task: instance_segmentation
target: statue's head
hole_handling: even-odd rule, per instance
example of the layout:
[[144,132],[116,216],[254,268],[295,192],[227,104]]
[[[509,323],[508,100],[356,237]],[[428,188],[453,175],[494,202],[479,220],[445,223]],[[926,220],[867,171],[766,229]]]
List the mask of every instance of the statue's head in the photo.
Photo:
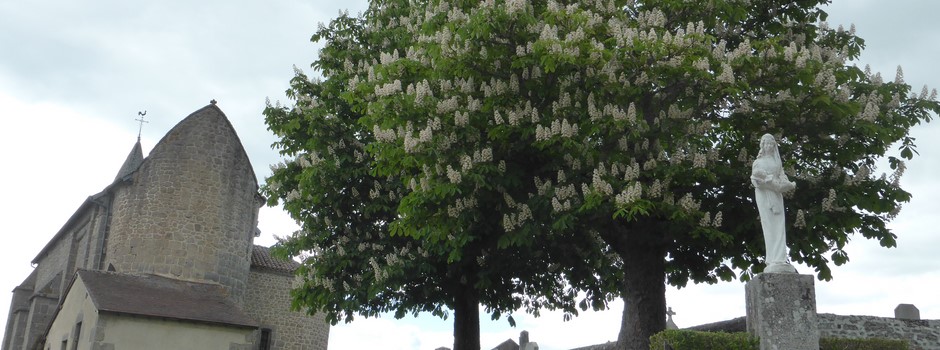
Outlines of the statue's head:
[[757,153],[757,157],[759,158],[763,156],[770,156],[772,157],[777,155],[777,140],[774,135],[768,134],[764,134],[760,139],[760,152]]
[[770,152],[776,151],[777,143],[773,135],[769,134],[764,134],[760,140],[760,152],[758,156],[768,154],[766,155],[774,154]]

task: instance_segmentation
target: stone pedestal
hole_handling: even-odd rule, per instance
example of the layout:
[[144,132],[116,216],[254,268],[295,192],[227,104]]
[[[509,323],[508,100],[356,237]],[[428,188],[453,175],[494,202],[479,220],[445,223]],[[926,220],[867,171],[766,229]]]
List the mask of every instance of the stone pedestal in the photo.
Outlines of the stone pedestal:
[[819,350],[819,334],[817,320],[814,281],[813,275],[803,275],[792,273],[762,273],[756,275],[746,286],[747,331],[752,335],[760,337],[760,350]]

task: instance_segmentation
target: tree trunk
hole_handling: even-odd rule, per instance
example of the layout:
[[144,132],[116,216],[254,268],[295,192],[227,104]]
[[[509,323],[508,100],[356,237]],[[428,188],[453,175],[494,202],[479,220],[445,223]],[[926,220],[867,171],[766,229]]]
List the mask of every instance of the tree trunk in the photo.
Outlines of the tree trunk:
[[455,299],[454,318],[454,346],[453,350],[480,350],[480,331],[479,308],[479,297],[473,288],[463,285],[456,288],[454,295]]
[[650,237],[656,233],[644,234],[632,231],[626,239],[622,239],[617,250],[623,261],[624,275],[623,292],[624,308],[621,328],[618,338],[618,348],[625,350],[650,350],[649,337],[658,332],[664,330],[666,325],[665,314],[665,247],[661,239]]

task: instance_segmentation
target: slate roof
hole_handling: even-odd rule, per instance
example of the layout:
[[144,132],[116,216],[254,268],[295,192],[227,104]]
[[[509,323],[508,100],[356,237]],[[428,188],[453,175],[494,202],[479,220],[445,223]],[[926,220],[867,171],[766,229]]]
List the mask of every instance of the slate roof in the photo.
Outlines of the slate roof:
[[242,327],[257,328],[258,324],[243,312],[239,308],[227,295],[226,291],[219,285],[184,281],[153,275],[134,275],[111,272],[80,270],[77,275],[83,282],[92,301],[99,312],[145,316]]
[[119,170],[117,176],[115,177],[115,181],[121,180],[123,178],[131,174],[137,170],[143,162],[144,159],[140,142],[139,138]]
[[293,260],[284,260],[276,258],[270,254],[270,248],[258,245],[254,245],[251,258],[251,267],[266,270],[283,273],[292,273],[301,265]]

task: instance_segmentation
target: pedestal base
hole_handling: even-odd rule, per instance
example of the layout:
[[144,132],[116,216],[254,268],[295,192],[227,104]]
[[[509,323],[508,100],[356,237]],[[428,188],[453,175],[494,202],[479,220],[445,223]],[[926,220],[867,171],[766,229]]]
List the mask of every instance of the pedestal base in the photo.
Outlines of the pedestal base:
[[760,350],[819,350],[819,334],[817,321],[814,282],[813,276],[788,273],[762,273],[755,276],[746,286],[747,330],[751,335],[760,337]]

